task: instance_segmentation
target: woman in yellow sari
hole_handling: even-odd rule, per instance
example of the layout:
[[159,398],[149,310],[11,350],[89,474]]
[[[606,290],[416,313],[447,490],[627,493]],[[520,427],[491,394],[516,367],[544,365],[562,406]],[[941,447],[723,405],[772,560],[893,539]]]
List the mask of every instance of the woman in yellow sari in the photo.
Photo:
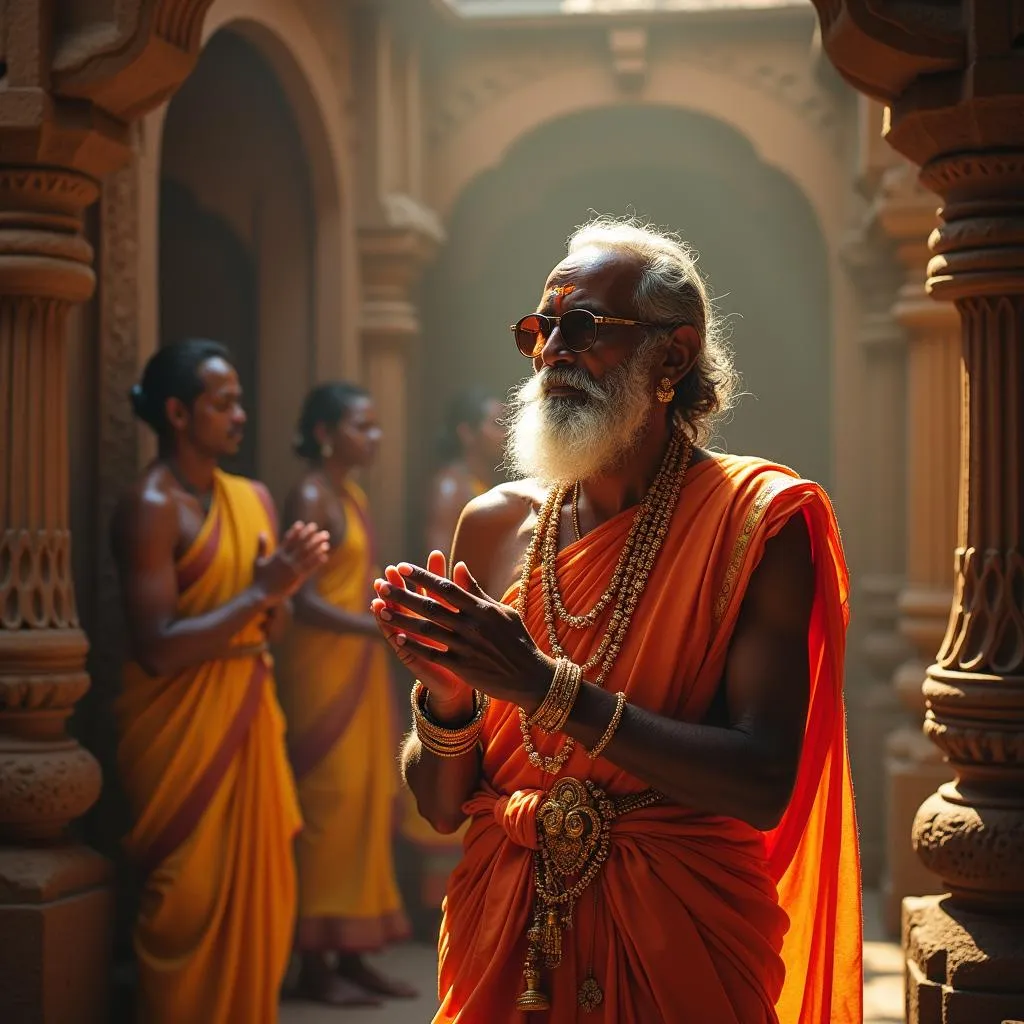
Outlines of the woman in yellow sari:
[[[458,393],[449,404],[438,448],[441,465],[431,483],[425,535],[425,550],[450,551],[458,519],[466,505],[499,482],[499,467],[502,461],[505,431],[502,421],[505,411],[503,403],[486,389],[475,387]],[[450,874],[461,859],[466,826],[449,835],[438,833],[420,814],[410,790],[404,789],[401,835],[417,849],[419,870],[419,898],[422,917],[417,927],[424,933],[437,937],[441,908]]]
[[278,657],[281,699],[288,722],[288,744],[305,826],[295,843],[299,890],[296,946],[302,957],[301,987],[305,996],[336,1005],[374,1005],[381,996],[408,997],[416,994],[408,985],[381,975],[362,956],[408,936],[409,929],[397,887],[392,852],[392,836],[398,777],[394,754],[398,730],[386,649],[367,610],[375,565],[366,498],[349,474],[373,461],[381,433],[369,394],[347,383],[327,383],[314,388],[304,403],[296,449],[310,467],[286,499],[286,510],[315,509],[332,540],[327,564],[294,598],[294,621]]

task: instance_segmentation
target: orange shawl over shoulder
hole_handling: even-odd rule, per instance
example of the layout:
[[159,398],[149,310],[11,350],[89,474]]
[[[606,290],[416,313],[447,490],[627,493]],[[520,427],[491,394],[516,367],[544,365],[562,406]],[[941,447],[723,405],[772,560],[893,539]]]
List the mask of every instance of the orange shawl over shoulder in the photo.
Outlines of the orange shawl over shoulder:
[[[166,678],[148,677],[137,664],[128,665],[116,708],[120,737],[118,753],[120,775],[136,821],[125,843],[147,872],[135,936],[139,975],[140,1019],[150,1024],[237,1024],[276,1021],[279,989],[288,962],[295,905],[295,881],[291,844],[301,822],[284,745],[284,721],[275,698],[272,662],[266,653],[262,628],[255,620],[232,641],[237,655],[190,668]],[[224,604],[250,584],[260,533],[274,539],[272,514],[250,481],[218,472],[211,508],[199,537],[178,564],[179,617],[200,615]]]
[[[858,1024],[861,1020],[861,916],[857,836],[846,746],[842,692],[848,581],[836,520],[824,491],[782,467],[753,459],[720,456],[691,468],[673,522],[607,687],[627,692],[630,703],[679,720],[702,721],[722,677],[729,643],[746,587],[768,540],[796,512],[805,515],[812,542],[817,587],[809,633],[811,695],[798,778],[788,809],[777,829],[765,834],[740,821],[670,804],[656,805],[613,820],[611,852],[596,881],[577,903],[575,926],[565,934],[562,965],[542,977],[552,1009],[538,1021],[610,1024]],[[465,807],[472,819],[464,859],[451,879],[441,934],[438,1023],[499,1024],[525,1019],[515,1008],[532,900],[532,851],[537,848],[536,809],[555,780],[527,763],[514,706],[495,701],[484,724],[483,786]],[[633,519],[629,509],[567,548],[559,555],[558,576],[569,609],[588,608],[606,586]],[[648,788],[603,757],[592,763],[578,745],[562,774],[592,780],[613,797]],[[534,639],[547,650],[538,572],[530,582],[527,625]],[[586,1015],[577,1008],[577,990],[590,964],[605,996],[599,1009]],[[586,660],[601,635],[600,627],[589,632],[565,631],[560,641],[577,663]],[[563,739],[533,732],[541,753],[553,754]],[[517,586],[503,600],[515,602]]]

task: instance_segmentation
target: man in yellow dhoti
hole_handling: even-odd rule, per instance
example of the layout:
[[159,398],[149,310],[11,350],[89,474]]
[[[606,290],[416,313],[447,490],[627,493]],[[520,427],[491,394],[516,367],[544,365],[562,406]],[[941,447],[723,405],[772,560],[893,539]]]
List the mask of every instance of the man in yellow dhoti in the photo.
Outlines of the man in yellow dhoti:
[[291,841],[301,823],[284,747],[284,723],[277,703],[267,637],[284,601],[326,557],[327,536],[312,525],[294,523],[275,551],[276,515],[263,485],[219,471],[218,460],[237,451],[245,421],[238,378],[224,347],[208,341],[190,341],[160,349],[131,393],[136,413],[159,435],[160,454],[120,502],[113,520],[113,545],[120,572],[133,657],[117,704],[119,772],[136,820],[126,844],[146,873],[135,939],[139,978],[139,1018],[147,1024],[245,1024],[276,1021],[279,989],[287,964],[295,899]]
[[287,515],[315,519],[326,527],[332,540],[327,563],[295,596],[293,621],[279,652],[282,703],[288,720],[289,746],[305,827],[295,843],[300,896],[295,945],[302,955],[301,987],[306,996],[336,1005],[373,1005],[379,996],[408,997],[416,994],[407,984],[380,974],[362,956],[409,935],[396,881],[391,847],[399,782],[393,750],[398,731],[386,648],[367,609],[374,569],[372,536],[365,494],[350,478],[351,471],[372,462],[381,436],[372,401],[363,389],[341,382],[320,385],[307,396],[300,421],[297,451],[311,466],[285,501]]
[[[498,480],[498,468],[502,460],[505,431],[501,422],[505,406],[484,388],[470,388],[456,395],[447,409],[439,449],[442,464],[430,486],[426,531],[427,550],[450,551],[459,515],[472,499],[486,493]],[[461,856],[466,826],[449,835],[438,833],[419,812],[409,788],[402,788],[402,835],[419,851],[420,899],[435,936],[440,909],[449,875]]]

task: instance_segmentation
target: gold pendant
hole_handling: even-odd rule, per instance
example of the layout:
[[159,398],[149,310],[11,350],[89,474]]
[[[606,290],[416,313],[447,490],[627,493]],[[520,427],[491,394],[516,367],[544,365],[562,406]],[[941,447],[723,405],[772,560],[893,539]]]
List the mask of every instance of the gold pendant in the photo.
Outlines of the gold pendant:
[[592,973],[588,972],[587,976],[580,985],[578,992],[578,1004],[584,1012],[592,1012],[600,1006],[603,1000],[603,993]]

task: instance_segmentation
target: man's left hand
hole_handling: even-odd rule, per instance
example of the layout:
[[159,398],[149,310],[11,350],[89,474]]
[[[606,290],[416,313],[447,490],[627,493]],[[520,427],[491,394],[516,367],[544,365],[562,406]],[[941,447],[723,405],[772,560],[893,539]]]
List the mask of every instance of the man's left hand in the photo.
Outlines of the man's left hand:
[[404,590],[380,578],[374,586],[386,606],[377,613],[388,626],[399,631],[397,643],[409,646],[419,658],[448,668],[472,686],[494,698],[520,705],[530,715],[539,705],[550,687],[555,663],[537,647],[516,610],[493,599],[480,587],[463,562],[458,562],[450,580],[405,562],[393,567],[408,583]]

